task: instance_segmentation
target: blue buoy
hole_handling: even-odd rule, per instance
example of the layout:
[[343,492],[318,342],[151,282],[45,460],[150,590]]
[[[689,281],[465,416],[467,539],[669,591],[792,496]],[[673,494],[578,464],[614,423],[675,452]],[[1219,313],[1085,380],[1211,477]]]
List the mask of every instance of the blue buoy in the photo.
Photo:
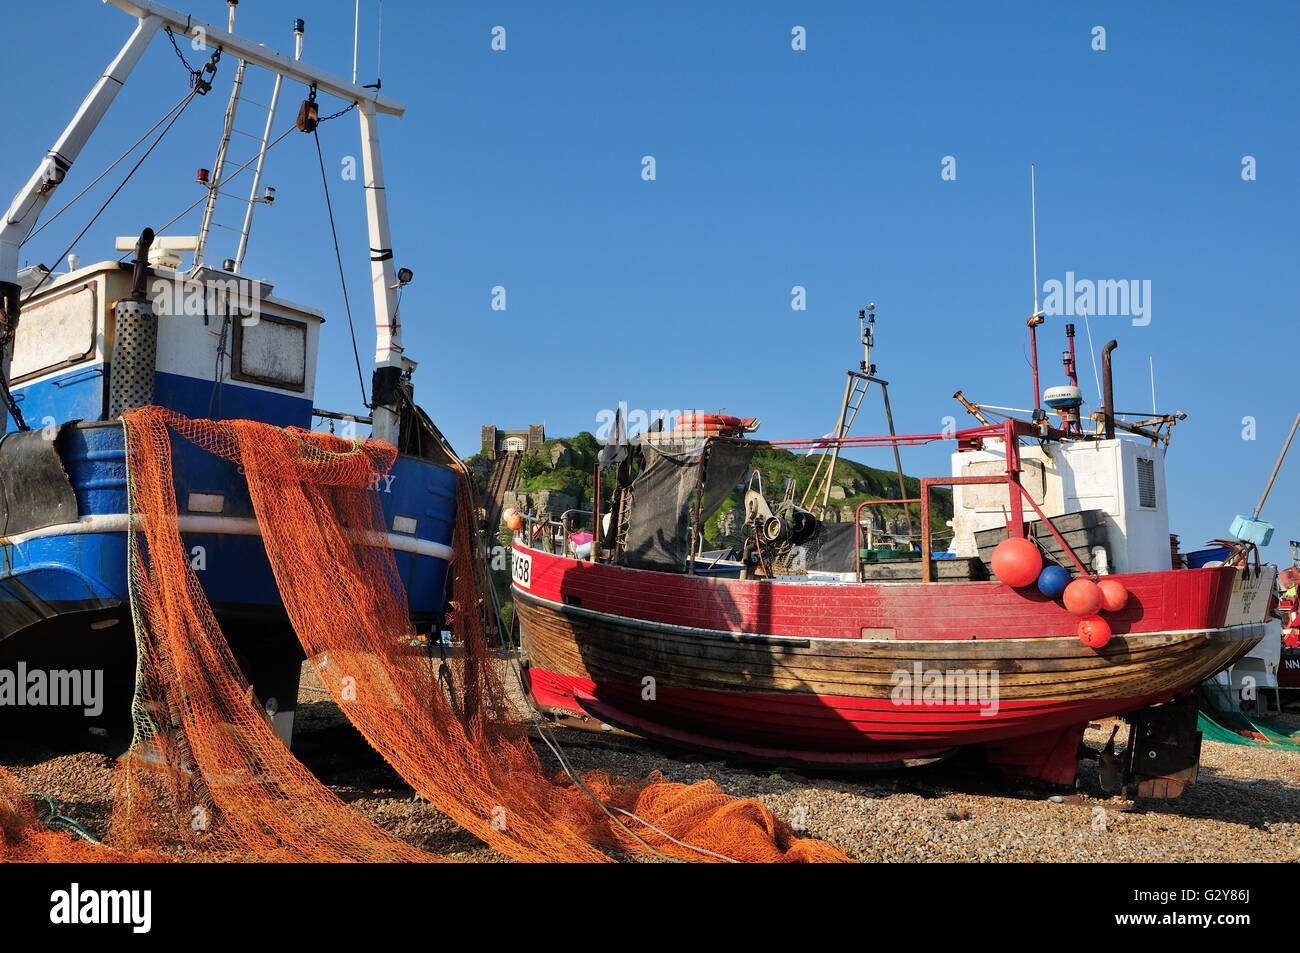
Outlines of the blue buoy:
[[1070,575],[1068,571],[1058,565],[1049,565],[1042,570],[1037,581],[1037,588],[1044,595],[1050,598],[1054,598],[1061,595],[1070,581]]

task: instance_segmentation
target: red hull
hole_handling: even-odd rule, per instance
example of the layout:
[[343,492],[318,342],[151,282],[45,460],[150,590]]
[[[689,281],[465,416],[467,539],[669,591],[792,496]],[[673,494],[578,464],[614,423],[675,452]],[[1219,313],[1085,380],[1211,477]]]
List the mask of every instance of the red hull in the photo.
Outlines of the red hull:
[[[1261,624],[1226,625],[1239,571],[1219,568],[1118,575],[1131,594],[1126,608],[1109,617],[1115,636],[1103,650],[1088,649],[1076,637],[1077,618],[1052,601],[995,582],[840,584],[831,585],[710,579],[583,563],[517,547],[528,570],[517,572],[514,588],[533,698],[544,709],[589,716],[647,736],[767,760],[847,765],[914,763],[975,744],[1019,774],[1065,783],[1072,781],[1078,742],[1087,722],[1169,700],[1244,655],[1264,631]],[[993,692],[959,699],[900,696],[890,687],[914,667],[918,686],[925,670],[990,677]],[[1271,585],[1271,577],[1250,581],[1253,586]]]
[[[1018,590],[997,582],[817,584],[742,581],[627,569],[533,553],[532,577],[527,592],[539,598],[631,618],[695,628],[763,633],[817,639],[861,639],[865,627],[876,638],[890,630],[897,639],[1035,638],[1076,635],[1078,618],[1034,589]],[[1223,627],[1236,570],[1213,568],[1116,575],[1131,594],[1123,611],[1106,615],[1114,635]]]

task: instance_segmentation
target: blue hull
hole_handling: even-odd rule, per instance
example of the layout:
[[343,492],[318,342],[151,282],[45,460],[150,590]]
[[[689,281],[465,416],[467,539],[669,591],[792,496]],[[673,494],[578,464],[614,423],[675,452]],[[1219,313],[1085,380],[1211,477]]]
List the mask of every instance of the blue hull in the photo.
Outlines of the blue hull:
[[[192,553],[206,596],[220,614],[283,619],[280,596],[259,536],[243,534],[254,515],[246,487],[235,465],[182,440],[174,442],[173,470],[184,541]],[[129,602],[126,573],[126,533],[120,530],[94,531],[61,533],[54,526],[0,546],[0,640],[59,613],[111,609]],[[456,475],[448,468],[403,455],[397,459],[387,483],[377,488],[388,527],[399,517],[414,520],[415,533],[392,536],[400,546],[410,537],[410,545],[393,553],[408,597],[413,622],[430,622],[442,612],[448,559],[417,550],[451,546],[456,506]],[[79,518],[96,517],[108,522],[127,513],[124,431],[117,422],[67,426],[54,444],[75,494]],[[194,494],[223,497],[220,513],[193,514],[190,518],[203,525],[228,521],[238,533],[185,528],[191,498]]]

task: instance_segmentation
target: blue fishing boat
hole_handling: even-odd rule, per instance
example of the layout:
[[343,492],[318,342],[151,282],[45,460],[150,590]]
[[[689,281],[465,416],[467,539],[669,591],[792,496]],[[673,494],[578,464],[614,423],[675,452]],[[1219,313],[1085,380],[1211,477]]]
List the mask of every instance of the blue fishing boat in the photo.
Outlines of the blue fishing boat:
[[[4,359],[0,383],[6,413],[0,460],[0,669],[21,661],[29,670],[103,669],[106,685],[102,718],[127,720],[136,662],[127,574],[127,537],[130,523],[123,410],[159,405],[192,418],[256,420],[279,426],[327,426],[353,438],[361,426],[399,448],[396,464],[375,486],[417,631],[439,631],[444,613],[457,501],[458,459],[413,398],[414,363],[402,350],[397,291],[412,278],[392,257],[378,133],[379,114],[402,115],[399,102],[301,62],[304,22],[296,20],[293,58],[234,34],[235,3],[225,30],[147,0],[109,0],[137,20],[134,31],[0,221],[0,333]],[[63,272],[39,266],[18,270],[19,250],[148,45],[158,32],[201,40],[208,63],[191,72],[191,93],[173,112],[209,91],[218,70],[228,65],[235,74],[215,164],[197,177],[207,192],[198,236],[158,236],[149,228],[116,243],[123,256],[84,266],[71,255]],[[350,414],[315,407],[318,347],[326,317],[314,308],[275,297],[271,281],[245,274],[243,264],[255,209],[275,200],[260,181],[284,82],[303,88],[296,129],[311,135],[320,121],[318,94],[328,95],[359,117],[377,337],[369,407]],[[172,460],[181,535],[210,602],[248,678],[289,740],[302,658],[267,560],[245,481],[236,465],[183,440],[176,440]],[[226,155],[237,113],[252,104],[244,92],[246,75],[259,67],[274,79],[255,159],[236,168]],[[234,257],[211,262],[213,210],[252,166],[249,191]]]

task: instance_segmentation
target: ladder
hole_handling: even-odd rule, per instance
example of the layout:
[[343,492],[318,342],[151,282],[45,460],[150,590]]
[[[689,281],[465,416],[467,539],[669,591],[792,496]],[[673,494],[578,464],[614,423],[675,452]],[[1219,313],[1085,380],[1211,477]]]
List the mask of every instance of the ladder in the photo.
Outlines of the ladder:
[[[844,396],[838,421],[829,443],[823,447],[821,456],[800,502],[800,508],[818,507],[818,516],[824,517],[829,504],[829,497],[841,443],[848,434],[871,384],[879,384],[891,438],[896,435],[888,393],[888,382],[875,376],[876,367],[871,362],[871,349],[874,344],[874,304],[869,304],[859,315],[864,356],[858,371],[848,370]],[[900,501],[907,498],[898,445],[894,442],[893,451],[898,479]],[[902,509],[907,521],[909,539],[913,534],[912,519],[908,504],[902,503]]]
[[[257,204],[271,205],[274,201],[274,190],[268,188],[263,196],[259,194],[266,152],[269,144],[284,76],[276,73],[268,105],[244,96],[244,81],[247,62],[240,58],[225,115],[222,136],[207,185],[208,193],[193,261],[195,269],[203,265],[212,226],[240,234],[235,258],[223,260],[223,270],[241,273],[251,229],[254,210]],[[242,136],[257,142],[257,153],[226,176],[227,155],[233,134]],[[266,112],[266,121],[261,134],[250,133],[234,127],[239,108],[245,102]],[[222,196],[244,204],[245,208],[242,225],[238,228],[213,221],[218,200]],[[254,174],[247,198],[222,191],[222,185],[255,162]],[[302,19],[294,22],[295,46],[295,61],[301,57],[305,27]],[[234,31],[234,5],[230,9],[230,33]]]

